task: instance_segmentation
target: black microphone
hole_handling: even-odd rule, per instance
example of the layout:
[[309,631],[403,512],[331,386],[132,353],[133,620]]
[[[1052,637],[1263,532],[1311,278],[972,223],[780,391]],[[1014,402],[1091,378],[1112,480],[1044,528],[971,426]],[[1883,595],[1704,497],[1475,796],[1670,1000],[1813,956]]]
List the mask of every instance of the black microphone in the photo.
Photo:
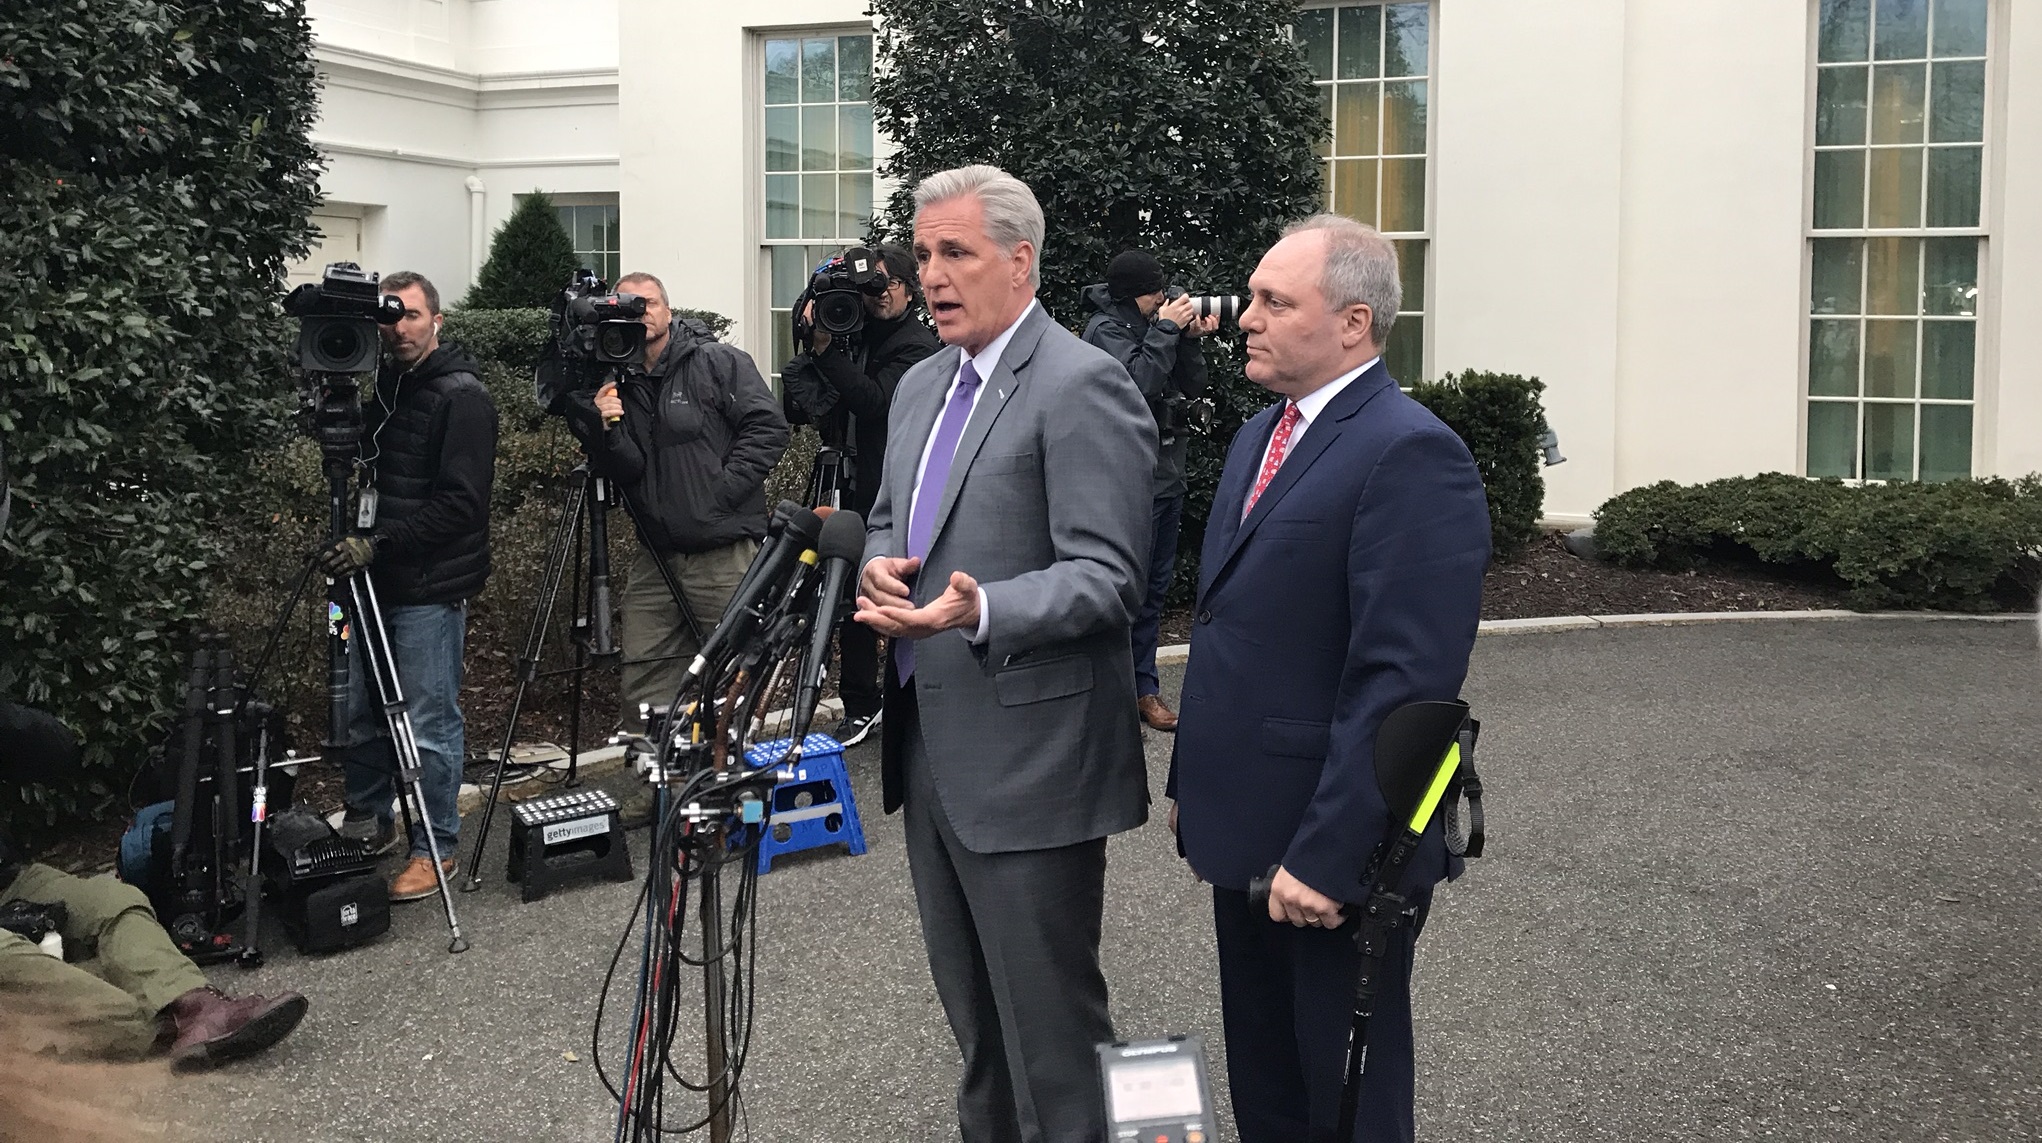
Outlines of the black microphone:
[[822,558],[824,579],[815,604],[815,616],[810,632],[810,641],[795,694],[791,746],[797,752],[809,729],[820,699],[829,648],[849,583],[858,570],[867,539],[865,524],[857,513],[840,509],[826,520],[817,545]]
[[701,677],[712,662],[719,660],[732,648],[745,643],[767,611],[761,605],[776,595],[806,552],[814,546],[822,528],[821,520],[813,511],[797,508],[788,521],[778,543],[769,553],[763,548],[739,586],[719,623],[689,666],[685,682]]
[[719,620],[719,624],[728,618],[737,600],[744,597],[753,584],[764,565],[771,560],[784,541],[785,529],[794,516],[804,510],[802,505],[792,499],[780,501],[768,522],[767,534],[731,597],[731,602]]

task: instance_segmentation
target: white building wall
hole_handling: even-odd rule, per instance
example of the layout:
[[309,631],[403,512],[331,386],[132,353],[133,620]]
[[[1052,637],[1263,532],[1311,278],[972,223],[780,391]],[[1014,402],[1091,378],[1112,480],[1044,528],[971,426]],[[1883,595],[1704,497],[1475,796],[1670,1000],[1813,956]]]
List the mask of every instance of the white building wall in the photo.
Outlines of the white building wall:
[[617,14],[615,0],[579,0],[571,5],[545,0],[313,0],[311,7],[322,86],[321,113],[312,138],[329,160],[321,185],[330,211],[364,218],[362,263],[375,270],[413,269],[433,279],[449,304],[464,295],[487,252],[488,239],[514,209],[516,195],[532,192],[617,192]]
[[1438,9],[1434,243],[1428,304],[1434,374],[1474,369],[1539,376],[1548,385],[1544,402],[1569,462],[1546,470],[1548,511],[1587,512],[1614,485],[1617,395],[1625,12],[1623,0],[1443,0]]
[[1980,470],[2011,476],[2042,471],[2042,6],[2027,0],[2007,0],[1994,11],[1999,23],[1994,46],[1996,65],[1991,82],[1998,86],[1992,112],[2002,118],[1988,145],[1988,217],[1993,232],[1988,247],[1977,448]]
[[622,265],[662,277],[675,305],[712,310],[734,320],[730,339],[753,355],[763,374],[772,370],[765,273],[758,250],[763,227],[762,146],[758,124],[762,102],[757,43],[770,30],[871,26],[863,0],[748,0],[743,4],[674,3],[669,0],[619,0],[622,90],[620,99],[621,215],[623,222]]
[[[1549,514],[1581,518],[1614,492],[1661,479],[1692,481],[1765,471],[1800,471],[1803,462],[1807,220],[1814,4],[1802,0],[1438,0],[1428,332],[1433,373],[1473,368],[1539,375],[1569,463],[1547,470]],[[471,242],[469,177],[483,182],[481,225],[492,231],[527,190],[619,194],[625,267],[660,274],[678,303],[731,316],[734,340],[771,370],[763,268],[758,43],[768,33],[870,26],[863,0],[593,0],[313,0],[328,95],[316,137],[333,155],[325,189],[364,218],[365,263],[423,269],[457,298],[482,250]],[[1975,470],[2012,475],[2042,470],[2042,188],[2042,8],[2023,0],[1996,2],[1986,212],[1990,232],[1980,347]]]
[[[1615,482],[1603,495],[1663,478],[1684,482],[1772,470],[1797,471],[1800,465],[1802,342],[1808,307],[1803,279],[1811,60],[1809,6],[1777,0],[1630,0],[1626,21]],[[1594,503],[1549,504],[1556,513],[1586,511]]]

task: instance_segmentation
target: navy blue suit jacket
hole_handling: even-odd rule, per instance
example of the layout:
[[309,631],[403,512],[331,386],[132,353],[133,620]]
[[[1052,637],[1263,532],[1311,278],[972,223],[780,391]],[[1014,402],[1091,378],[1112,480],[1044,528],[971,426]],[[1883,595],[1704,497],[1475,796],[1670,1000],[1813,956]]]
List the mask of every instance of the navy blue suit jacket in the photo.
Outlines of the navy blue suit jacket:
[[[1246,423],[1231,445],[1204,540],[1197,605],[1167,793],[1179,801],[1179,845],[1199,877],[1237,891],[1278,863],[1311,888],[1341,901],[1361,901],[1365,866],[1390,827],[1374,769],[1374,739],[1385,716],[1404,703],[1457,698],[1477,632],[1483,576],[1490,558],[1490,523],[1478,469],[1460,437],[1402,392],[1379,361],[1340,392],[1309,426],[1244,521],[1240,513],[1283,405],[1272,406]],[[1437,822],[1414,864],[1412,883],[1430,885],[1448,871]]]

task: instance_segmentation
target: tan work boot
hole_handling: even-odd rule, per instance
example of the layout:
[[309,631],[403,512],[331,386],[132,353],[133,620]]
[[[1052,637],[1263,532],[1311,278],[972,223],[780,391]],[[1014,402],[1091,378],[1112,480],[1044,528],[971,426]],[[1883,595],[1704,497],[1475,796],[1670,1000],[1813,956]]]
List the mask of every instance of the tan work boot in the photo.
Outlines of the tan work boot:
[[1138,711],[1143,721],[1150,727],[1159,731],[1172,733],[1176,731],[1179,721],[1178,716],[1165,705],[1158,695],[1144,695],[1138,699]]
[[[428,898],[439,893],[439,884],[433,873],[431,858],[422,855],[411,857],[403,870],[398,873],[389,886],[390,901],[399,902]],[[452,881],[457,867],[455,859],[450,858],[442,861],[441,866],[447,880]]]

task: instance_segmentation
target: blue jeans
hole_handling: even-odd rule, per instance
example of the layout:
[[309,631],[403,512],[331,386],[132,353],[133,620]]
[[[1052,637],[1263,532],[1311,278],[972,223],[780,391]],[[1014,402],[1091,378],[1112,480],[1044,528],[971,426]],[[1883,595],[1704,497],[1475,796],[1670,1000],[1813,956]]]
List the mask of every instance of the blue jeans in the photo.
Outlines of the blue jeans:
[[1183,496],[1157,497],[1152,504],[1153,537],[1147,590],[1143,605],[1132,627],[1132,646],[1138,697],[1158,694],[1160,688],[1156,659],[1162,610],[1174,573],[1183,506]]
[[[453,858],[459,831],[458,797],[465,755],[464,719],[457,701],[462,683],[466,604],[458,603],[383,607],[384,619],[419,753],[422,792],[441,859]],[[349,722],[344,735],[345,804],[352,812],[373,812],[381,821],[390,821],[392,800],[397,796],[395,752],[357,638],[349,638]],[[430,855],[422,823],[414,821],[410,840],[412,857]]]

